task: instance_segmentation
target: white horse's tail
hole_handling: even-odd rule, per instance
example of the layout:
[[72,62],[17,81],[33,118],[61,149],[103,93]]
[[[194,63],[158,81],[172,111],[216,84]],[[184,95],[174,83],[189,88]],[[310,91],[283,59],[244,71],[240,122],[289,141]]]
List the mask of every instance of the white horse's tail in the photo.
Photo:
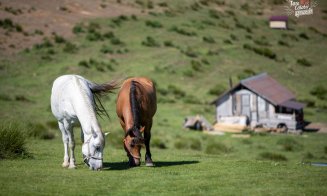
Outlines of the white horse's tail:
[[95,107],[96,111],[99,116],[106,115],[109,119],[109,116],[107,112],[101,102],[99,97],[105,95],[109,93],[113,93],[114,90],[118,88],[119,88],[118,84],[116,81],[112,81],[105,83],[101,84],[97,84],[90,81],[87,81],[89,87],[93,95]]

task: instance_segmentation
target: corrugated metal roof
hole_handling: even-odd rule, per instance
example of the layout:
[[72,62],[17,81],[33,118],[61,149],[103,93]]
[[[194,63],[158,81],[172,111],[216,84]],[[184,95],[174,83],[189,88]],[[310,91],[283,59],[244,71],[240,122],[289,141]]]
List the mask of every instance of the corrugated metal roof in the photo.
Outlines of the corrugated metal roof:
[[265,73],[264,73],[249,78],[241,81],[240,83],[247,88],[261,96],[275,105],[278,105],[288,100],[295,99],[295,95],[290,91],[275,80],[271,77]]
[[290,91],[275,80],[266,73],[262,73],[262,74],[257,75],[240,81],[240,83],[236,85],[231,89],[220,96],[214,101],[211,103],[215,103],[221,98],[228,93],[235,90],[241,86],[243,86],[248,89],[262,97],[270,102],[274,105],[279,105],[287,101],[295,99],[295,95]]
[[297,110],[299,110],[305,107],[305,104],[292,100],[288,100],[288,101],[281,103],[280,105],[287,108],[291,108]]

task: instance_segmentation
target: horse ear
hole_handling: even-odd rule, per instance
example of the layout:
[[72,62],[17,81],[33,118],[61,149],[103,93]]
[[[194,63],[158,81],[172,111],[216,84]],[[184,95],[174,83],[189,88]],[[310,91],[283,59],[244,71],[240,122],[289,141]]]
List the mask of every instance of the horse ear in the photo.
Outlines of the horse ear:
[[105,135],[105,136],[109,135],[110,132],[106,132]]

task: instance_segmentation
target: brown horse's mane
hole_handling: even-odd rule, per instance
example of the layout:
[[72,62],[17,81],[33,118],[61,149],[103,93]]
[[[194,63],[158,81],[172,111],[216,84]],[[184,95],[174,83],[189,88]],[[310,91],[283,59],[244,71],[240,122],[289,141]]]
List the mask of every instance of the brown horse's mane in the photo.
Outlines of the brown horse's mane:
[[126,134],[130,134],[131,133],[138,138],[141,138],[140,127],[141,127],[140,122],[140,104],[138,98],[142,95],[138,95],[138,89],[140,93],[141,88],[141,84],[138,82],[133,80],[131,81],[130,92],[130,102],[133,119],[133,127],[129,130],[128,130]]

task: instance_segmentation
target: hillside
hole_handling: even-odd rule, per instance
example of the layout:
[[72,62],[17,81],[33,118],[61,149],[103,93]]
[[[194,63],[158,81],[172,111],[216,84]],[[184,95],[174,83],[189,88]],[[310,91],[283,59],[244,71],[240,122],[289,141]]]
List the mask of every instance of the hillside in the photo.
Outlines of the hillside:
[[[217,0],[102,0],[86,1],[0,0],[0,137],[8,127],[25,138],[26,154],[22,153],[22,158],[5,160],[2,156],[3,144],[9,141],[0,140],[0,188],[3,194],[20,195],[24,193],[30,195],[77,195],[85,194],[100,195],[158,194],[167,195],[326,195],[326,168],[311,166],[315,162],[326,163],[327,158],[326,134],[321,133],[327,128],[327,25],[327,2],[319,0],[313,15],[298,18],[289,16],[289,30],[273,30],[269,28],[268,17],[283,14],[286,2],[278,0],[231,1]],[[80,128],[75,128],[77,170],[61,169],[63,150],[60,131],[50,108],[50,96],[52,84],[56,77],[65,74],[79,74],[92,81],[99,83],[114,80],[120,81],[131,76],[146,76],[154,80],[157,88],[158,109],[154,119],[151,144],[152,154],[156,166],[152,168],[145,167],[131,168],[127,166],[127,158],[122,146],[123,133],[115,113],[116,94],[111,94],[103,98],[104,107],[108,109],[110,119],[99,118],[103,132],[109,132],[104,153],[104,169],[99,172],[92,172],[84,165],[81,153]],[[306,132],[302,135],[257,133],[247,132],[240,135],[228,134],[216,136],[185,130],[181,126],[186,116],[200,114],[213,123],[215,118],[215,106],[209,104],[229,87],[229,78],[235,84],[240,80],[262,72],[266,72],[293,92],[299,101],[307,103],[304,113],[305,120],[313,123],[312,129],[322,129],[317,133]]]
[[[211,90],[222,92],[228,88],[228,78],[231,77],[235,84],[240,79],[262,72],[267,72],[296,94],[300,101],[306,102],[308,106],[305,110],[305,116],[308,121],[327,122],[326,112],[327,104],[324,98],[314,95],[314,90],[321,87],[326,91],[326,49],[326,34],[322,30],[300,23],[301,19],[290,18],[290,30],[269,30],[266,14],[281,7],[270,3],[248,4],[240,2],[226,3],[222,1],[186,1],[182,3],[152,1],[118,2],[108,1],[90,6],[80,1],[68,4],[58,2],[54,5],[44,5],[37,1],[29,7],[35,11],[27,12],[29,6],[12,1],[1,4],[1,15],[13,22],[12,28],[3,26],[0,30],[5,32],[2,36],[9,37],[1,44],[7,50],[2,50],[1,61],[1,111],[0,116],[5,119],[23,118],[27,120],[34,119],[40,123],[52,118],[48,108],[49,93],[52,81],[59,75],[72,73],[79,74],[98,82],[138,75],[148,76],[155,80],[158,87],[160,105],[176,105],[182,113],[172,118],[180,124],[185,115],[202,113],[212,121],[214,108],[207,104],[218,95],[207,93]],[[64,20],[69,20],[69,24],[53,21],[47,25],[48,30],[40,29],[48,19],[59,16]],[[34,21],[39,12],[45,14],[41,21],[34,26],[26,25],[30,21]],[[9,49],[22,47],[27,48],[18,53]],[[319,8],[319,17],[324,13],[323,4]],[[326,16],[317,19],[317,24],[321,20],[325,20]],[[248,48],[264,51],[262,54]],[[17,26],[21,26],[22,31],[17,31]],[[82,17],[87,12],[90,17]],[[99,12],[99,8],[108,10]],[[14,41],[20,42],[16,47]],[[12,10],[19,13],[14,15]],[[15,111],[14,115],[9,111]]]

